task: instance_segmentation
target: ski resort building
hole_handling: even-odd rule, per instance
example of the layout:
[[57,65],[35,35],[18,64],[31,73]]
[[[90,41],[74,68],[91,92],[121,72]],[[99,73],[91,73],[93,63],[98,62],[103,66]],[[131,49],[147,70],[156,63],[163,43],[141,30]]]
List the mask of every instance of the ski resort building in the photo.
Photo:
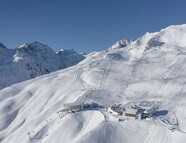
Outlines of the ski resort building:
[[118,116],[120,121],[122,121],[126,119],[143,119],[147,120],[151,118],[155,113],[156,112],[155,108],[145,109],[142,108],[137,106],[129,107],[123,107],[123,108],[119,106],[115,106],[113,107],[109,107],[107,108],[108,112]]
[[72,113],[80,111],[83,109],[83,105],[74,105],[76,106],[71,106],[70,108],[71,112],[74,112]]
[[138,109],[134,109],[126,108],[123,114],[126,118],[127,116],[127,119],[136,119],[137,115]]
[[98,105],[100,104],[94,103],[90,102],[92,103],[85,103],[77,105],[72,104],[68,105],[65,105],[68,107],[57,112],[59,114],[61,115],[59,116],[62,116],[68,113],[73,113],[78,112],[83,110],[98,109],[99,108],[100,109],[105,107]]
[[83,109],[83,105],[74,105],[76,106],[72,106],[68,108],[63,109],[57,112],[58,113],[74,113],[82,110]]

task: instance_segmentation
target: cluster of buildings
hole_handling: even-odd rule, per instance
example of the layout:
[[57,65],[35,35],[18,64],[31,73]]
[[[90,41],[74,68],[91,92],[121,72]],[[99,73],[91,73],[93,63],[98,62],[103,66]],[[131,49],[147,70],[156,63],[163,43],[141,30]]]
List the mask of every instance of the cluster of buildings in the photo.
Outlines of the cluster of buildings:
[[[119,105],[117,107],[116,105],[111,107],[106,107],[106,108],[108,112],[118,117],[119,117],[119,121],[123,121],[127,119],[137,119],[146,120],[150,120],[156,112],[156,108],[143,108],[136,105],[129,107],[123,107]],[[61,118],[67,114],[69,113],[73,113],[78,112],[84,110],[95,110],[102,108],[102,109],[105,108],[105,107],[98,105],[100,104],[94,103],[85,103],[77,105],[72,105],[67,108],[61,110],[57,112]]]
[[123,121],[127,119],[142,119],[149,120],[151,119],[154,114],[155,116],[156,110],[155,108],[146,109],[136,106],[128,107],[112,106],[113,107],[109,107],[107,108],[108,112],[118,116],[119,117],[119,121]]

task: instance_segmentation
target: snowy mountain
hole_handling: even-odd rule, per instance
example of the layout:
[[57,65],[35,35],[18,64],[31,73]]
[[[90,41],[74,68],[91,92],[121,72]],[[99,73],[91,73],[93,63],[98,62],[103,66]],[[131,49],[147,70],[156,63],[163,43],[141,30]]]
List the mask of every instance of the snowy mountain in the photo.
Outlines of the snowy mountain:
[[73,66],[74,65],[81,61],[85,58],[85,54],[80,54],[73,50],[74,49],[66,50],[63,49],[57,52],[58,56],[59,54],[60,60],[61,62],[65,63],[65,67]]
[[42,75],[47,74],[51,72],[71,66],[76,64],[85,58],[82,54],[79,54],[73,50],[63,50],[63,54],[60,52],[55,53],[53,50],[46,45],[42,44],[38,42],[33,42],[35,43],[21,45],[21,46],[16,49],[8,49],[2,44],[0,44],[0,89],[22,81],[24,81]]
[[66,69],[61,70],[23,82],[19,83],[7,88],[0,90],[0,139],[2,143],[39,143],[88,143],[119,143],[123,142],[128,143],[173,143],[177,142],[181,143],[185,143],[186,139],[186,61],[186,25],[180,25],[176,26],[171,26],[158,32],[152,33],[148,33],[135,41],[125,42],[129,40],[119,41],[110,48],[104,51],[91,53],[87,58],[76,65]]

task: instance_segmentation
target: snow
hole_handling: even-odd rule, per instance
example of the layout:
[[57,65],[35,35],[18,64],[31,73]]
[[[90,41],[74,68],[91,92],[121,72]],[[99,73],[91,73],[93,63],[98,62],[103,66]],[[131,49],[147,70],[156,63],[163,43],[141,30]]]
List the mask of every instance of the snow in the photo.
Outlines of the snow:
[[72,66],[76,64],[85,58],[84,55],[78,53],[73,50],[63,50],[63,54],[60,52],[56,53],[50,48],[48,46],[38,42],[34,42],[29,44],[27,43],[22,45],[15,49],[8,49],[2,44],[0,44],[0,89],[4,88],[13,84],[33,78],[34,78],[41,75],[47,74],[54,71]]
[[[13,143],[17,142],[22,143],[39,143],[57,143],[61,142],[68,143],[96,143],[94,142],[119,143],[123,142],[128,143],[173,143],[177,142],[181,143],[185,143],[186,139],[186,116],[185,112],[186,108],[186,68],[185,64],[186,56],[186,42],[184,38],[186,31],[186,25],[179,25],[177,26],[171,26],[158,32],[146,34],[142,37],[122,48],[119,46],[115,46],[104,51],[91,53],[82,61],[77,65],[16,84],[0,90],[0,141],[3,143]],[[115,105],[121,105],[126,107],[137,106],[147,109],[157,109],[156,114],[149,120],[131,120],[119,121],[118,116],[108,113],[107,109]],[[84,103],[96,103],[99,108],[90,108],[84,109],[78,112],[64,114],[60,116],[58,111],[68,108],[66,105],[81,105]]]
[[118,41],[113,45],[112,45],[111,49],[120,48],[122,48],[126,47],[132,43],[134,42],[129,39],[125,39],[123,40]]
[[62,49],[58,52],[56,53],[60,56],[60,60],[65,63],[66,68],[67,67],[72,66],[83,60],[85,58],[84,55],[85,54],[80,54],[75,51],[72,49],[66,50]]

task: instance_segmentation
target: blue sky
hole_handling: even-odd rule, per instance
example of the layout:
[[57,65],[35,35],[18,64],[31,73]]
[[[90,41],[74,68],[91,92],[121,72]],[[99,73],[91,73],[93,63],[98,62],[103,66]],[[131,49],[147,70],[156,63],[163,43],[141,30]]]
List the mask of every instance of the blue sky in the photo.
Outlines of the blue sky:
[[108,48],[118,40],[128,38],[134,40],[148,32],[154,32],[171,25],[186,23],[186,0],[0,0],[0,42],[4,43],[9,48],[15,48],[24,43],[28,42],[38,41],[47,44],[56,51],[60,49],[70,49],[72,48],[79,52],[86,52],[99,51]]

